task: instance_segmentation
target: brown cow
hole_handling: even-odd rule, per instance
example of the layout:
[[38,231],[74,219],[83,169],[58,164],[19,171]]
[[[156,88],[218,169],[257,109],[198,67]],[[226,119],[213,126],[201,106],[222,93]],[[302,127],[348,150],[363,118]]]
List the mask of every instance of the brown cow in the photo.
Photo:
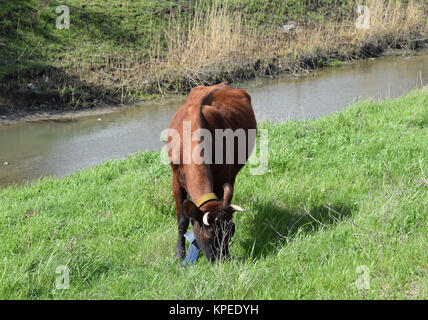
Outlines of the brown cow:
[[[235,228],[232,217],[235,211],[245,211],[238,206],[231,204],[235,179],[239,171],[244,165],[255,144],[255,133],[257,126],[249,95],[245,91],[230,88],[225,82],[217,85],[207,87],[199,86],[192,89],[187,100],[176,113],[169,128],[168,140],[169,148],[168,154],[173,172],[172,187],[175,199],[178,227],[178,239],[176,249],[177,256],[181,259],[185,256],[185,242],[184,235],[189,225],[190,218],[194,228],[194,234],[198,245],[209,261],[214,261],[222,256],[228,255],[229,241],[233,235]],[[201,142],[205,142],[206,136],[196,135],[200,139],[190,140],[190,149],[184,147],[185,142],[183,132],[185,123],[190,126],[192,135],[201,128],[212,135],[212,148],[201,149]],[[234,137],[231,144],[224,144],[225,136],[216,135],[218,129],[229,129],[229,133],[239,131],[245,134],[244,154],[238,155],[243,146],[237,146],[241,142]],[[189,156],[193,151],[202,156],[208,156],[212,161],[197,162],[191,157],[190,161],[183,161],[185,156]],[[217,159],[215,146],[221,139],[223,144],[223,149],[217,149]],[[227,156],[233,154],[232,161],[227,161]],[[170,135],[172,131],[177,133],[175,139]],[[188,194],[192,200],[187,200]],[[250,135],[251,128],[254,134]]]

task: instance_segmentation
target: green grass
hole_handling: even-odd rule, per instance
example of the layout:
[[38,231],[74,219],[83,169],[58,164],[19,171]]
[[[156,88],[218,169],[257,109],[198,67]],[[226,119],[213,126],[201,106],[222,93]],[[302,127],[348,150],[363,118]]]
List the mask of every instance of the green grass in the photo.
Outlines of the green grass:
[[[0,97],[5,96],[5,103],[0,99],[0,109],[3,103],[6,109],[23,106],[28,109],[28,105],[34,103],[34,94],[39,95],[37,104],[53,104],[60,108],[64,108],[74,99],[91,102],[83,104],[87,107],[101,102],[114,103],[121,103],[120,94],[115,90],[91,83],[89,73],[93,71],[99,72],[113,61],[117,68],[127,68],[128,61],[141,61],[147,57],[149,47],[155,35],[162,33],[163,27],[173,7],[177,5],[177,1],[113,1],[97,0],[93,1],[73,0],[63,1],[51,0],[26,0],[16,1],[0,0],[0,93]],[[62,30],[56,28],[56,20],[59,15],[54,10],[60,5],[67,5],[70,10],[70,29]],[[37,89],[31,94],[27,87],[27,83],[34,83]],[[15,103],[7,98],[13,93],[19,102]],[[46,74],[52,80],[48,83],[43,82]],[[30,93],[30,98],[19,96]],[[145,97],[143,91],[140,96]]]
[[[235,215],[237,229],[231,248],[233,259],[211,265],[202,256],[194,266],[183,268],[174,258],[176,232],[175,211],[170,183],[171,169],[159,163],[159,153],[139,153],[124,160],[113,160],[61,179],[43,179],[31,185],[0,189],[0,299],[166,299],[406,299],[411,298],[426,299],[428,295],[428,252],[426,248],[428,229],[427,139],[428,135],[428,91],[418,90],[398,99],[376,102],[370,100],[354,104],[345,110],[313,121],[290,121],[280,124],[261,123],[261,128],[269,129],[269,172],[261,176],[250,176],[248,166],[238,175],[233,202],[245,208],[248,212]],[[62,290],[55,289],[56,268],[65,264],[70,270],[70,289]],[[367,266],[370,289],[358,289],[354,283],[362,275],[356,271],[359,266]]]

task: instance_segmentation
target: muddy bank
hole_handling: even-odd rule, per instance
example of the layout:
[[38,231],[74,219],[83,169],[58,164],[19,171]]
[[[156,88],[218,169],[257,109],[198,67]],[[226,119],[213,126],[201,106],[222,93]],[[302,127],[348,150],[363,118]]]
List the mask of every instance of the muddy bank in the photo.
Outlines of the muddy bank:
[[[103,101],[98,104],[93,104],[85,108],[64,108],[54,104],[44,103],[39,103],[37,94],[32,95],[22,95],[20,103],[11,108],[7,107],[4,103],[0,103],[0,125],[5,125],[23,122],[30,122],[48,120],[65,121],[74,120],[81,118],[113,113],[123,108],[131,108],[148,104],[164,104],[182,100],[184,96],[171,94],[165,97],[155,95],[150,98],[130,103],[107,103]],[[377,57],[386,57],[401,56],[410,57],[428,52],[428,41],[421,50],[395,50],[391,49],[382,53]],[[289,73],[291,79],[311,76],[315,71],[327,68],[332,68],[330,67],[314,68],[296,73]],[[259,78],[261,81],[287,77],[287,74],[278,74]],[[355,60],[348,62],[341,62],[334,67],[355,64],[365,59]],[[52,96],[46,95],[42,95],[42,101],[50,100],[55,101],[53,92]],[[240,81],[235,82],[230,84],[238,88],[244,82]],[[376,58],[366,58],[372,60]]]
[[15,124],[21,122],[31,122],[49,120],[54,120],[60,122],[66,122],[73,119],[84,117],[108,114],[113,113],[126,106],[124,105],[104,105],[102,106],[84,109],[70,110],[63,110],[55,107],[43,106],[41,108],[29,109],[13,109],[12,111],[5,109],[0,109],[0,125],[6,125]]
[[[149,99],[137,101],[132,103],[111,103],[109,104],[104,101],[84,108],[62,108],[57,105],[51,104],[38,104],[37,96],[35,96],[34,100],[27,100],[27,104],[17,106],[10,108],[0,105],[0,125],[8,125],[23,122],[29,122],[53,120],[66,122],[69,120],[74,120],[80,118],[102,115],[113,113],[125,108],[131,108],[142,105],[141,104],[154,102],[161,103],[165,101],[165,99],[155,96]],[[167,100],[173,100],[177,97],[171,96]]]

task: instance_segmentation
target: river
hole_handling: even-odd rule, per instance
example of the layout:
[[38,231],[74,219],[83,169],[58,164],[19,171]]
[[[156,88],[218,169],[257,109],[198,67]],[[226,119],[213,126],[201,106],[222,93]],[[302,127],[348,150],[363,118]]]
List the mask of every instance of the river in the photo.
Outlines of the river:
[[[69,117],[65,119],[25,122],[7,125],[0,125],[0,186],[30,181],[42,176],[63,176],[74,172],[79,169],[91,167],[111,158],[123,158],[142,150],[159,150],[161,146],[159,136],[162,130],[168,127],[173,116],[184,100],[184,98],[154,103],[144,103],[138,106],[122,108],[114,113],[84,117]],[[428,84],[428,54],[426,50],[410,56],[389,56],[355,62],[338,67],[319,69],[308,74],[294,75],[286,75],[273,79],[261,79],[239,83],[232,85],[246,90],[250,93],[257,120],[284,121],[290,119],[313,119],[325,114],[342,109],[353,101],[370,97],[380,99],[400,96],[413,89]]]

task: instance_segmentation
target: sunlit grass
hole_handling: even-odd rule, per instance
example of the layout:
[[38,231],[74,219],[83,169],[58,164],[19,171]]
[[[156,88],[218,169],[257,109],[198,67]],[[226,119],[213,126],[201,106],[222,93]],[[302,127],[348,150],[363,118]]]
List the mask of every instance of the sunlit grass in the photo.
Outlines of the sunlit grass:
[[[314,121],[290,121],[280,124],[263,123],[260,127],[269,130],[269,173],[259,176],[250,176],[248,166],[238,175],[233,202],[245,208],[248,212],[235,215],[237,230],[231,246],[233,259],[210,265],[202,255],[194,266],[184,268],[174,258],[176,232],[175,210],[170,182],[172,170],[159,162],[159,153],[138,153],[124,160],[113,160],[61,179],[43,179],[29,186],[16,186],[0,190],[0,299],[125,299],[269,299],[331,298],[336,299],[426,298],[428,293],[427,280],[428,254],[426,248],[428,229],[427,133],[428,91],[417,90],[401,98],[378,103],[370,100],[355,104],[343,111],[326,116]],[[70,268],[70,289],[56,290],[57,267],[62,265]],[[369,273],[369,289],[357,289],[357,266],[367,266]]]

